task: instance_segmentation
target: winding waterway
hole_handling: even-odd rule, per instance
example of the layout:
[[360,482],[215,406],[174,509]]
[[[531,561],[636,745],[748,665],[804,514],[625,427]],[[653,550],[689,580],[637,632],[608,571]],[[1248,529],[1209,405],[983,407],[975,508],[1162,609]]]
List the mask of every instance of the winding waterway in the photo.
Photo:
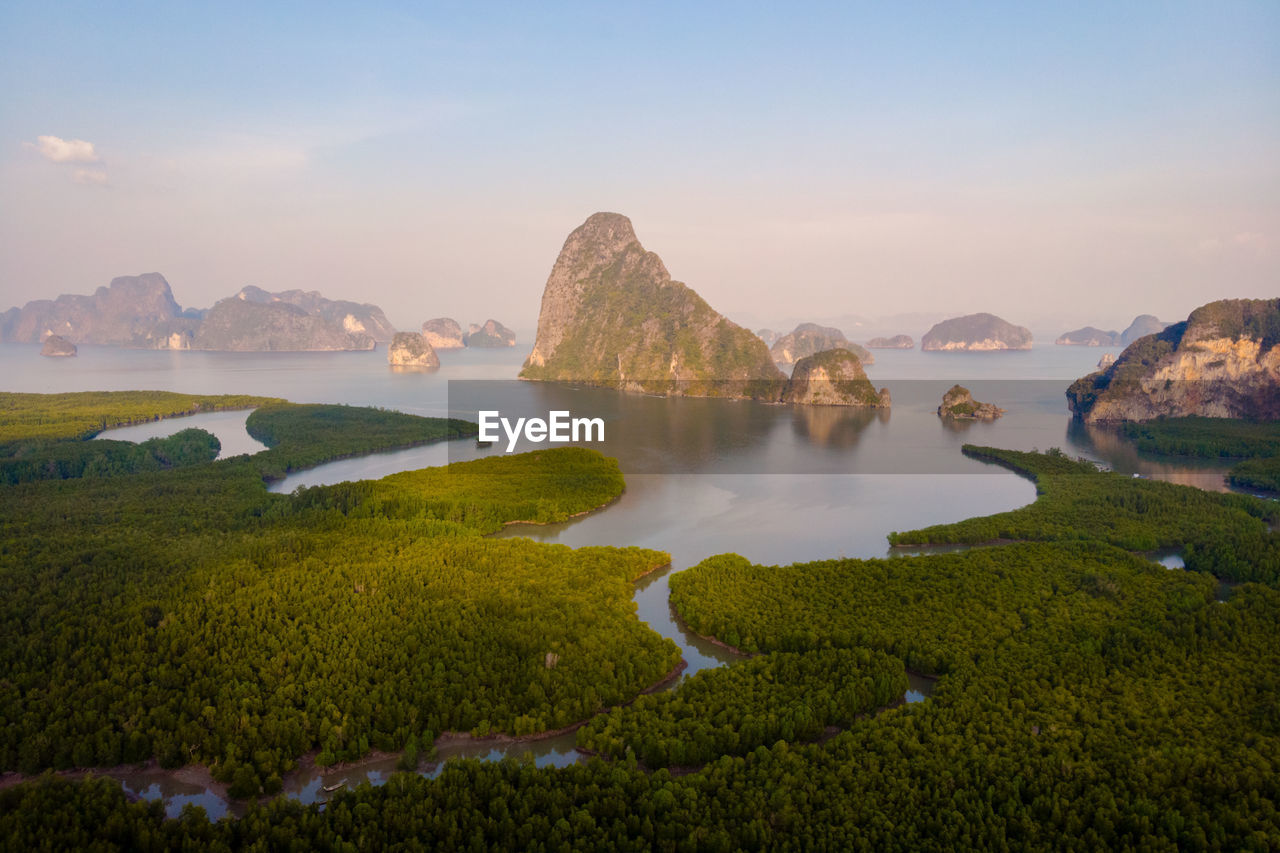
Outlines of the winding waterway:
[[[1010,472],[963,457],[959,447],[965,442],[1021,449],[1060,447],[1126,472],[1221,490],[1223,466],[1141,456],[1112,432],[1083,427],[1070,419],[1063,392],[1069,381],[1091,370],[1101,350],[1061,347],[992,354],[881,351],[869,372],[874,383],[890,387],[894,402],[891,412],[856,412],[714,400],[667,399],[513,380],[525,349],[441,352],[442,369],[433,373],[391,372],[379,353],[244,354],[130,351],[84,346],[76,360],[40,359],[37,346],[0,345],[0,368],[11,391],[160,389],[199,393],[250,393],[313,402],[384,406],[418,414],[472,417],[481,407],[523,417],[559,409],[606,420],[606,442],[599,449],[618,458],[627,482],[625,493],[607,508],[559,525],[512,525],[497,534],[571,545],[634,545],[669,552],[672,566],[639,580],[634,591],[638,618],[678,645],[688,666],[684,676],[731,662],[735,655],[686,631],[669,607],[668,578],[714,554],[736,552],[757,563],[776,564],[828,558],[897,556],[887,548],[887,533],[1017,508],[1034,499],[1034,485]],[[368,478],[501,452],[466,440],[336,461],[272,483],[273,491]],[[132,795],[164,801],[167,814],[177,815],[188,802],[203,806],[213,818],[238,810],[201,767],[174,772],[151,769],[110,772]],[[431,776],[449,759],[518,757],[557,767],[580,759],[572,733],[520,743],[451,741],[421,770]],[[245,412],[216,412],[112,430],[101,437],[140,440],[195,426],[219,436],[223,457],[262,448],[244,432]],[[352,765],[321,771],[306,764],[285,779],[284,795],[308,803],[326,798],[325,786],[383,782],[395,770],[396,756],[375,756]],[[1009,412],[994,423],[945,423],[933,411],[944,390],[957,380]],[[932,682],[913,676],[907,701],[922,701]]]

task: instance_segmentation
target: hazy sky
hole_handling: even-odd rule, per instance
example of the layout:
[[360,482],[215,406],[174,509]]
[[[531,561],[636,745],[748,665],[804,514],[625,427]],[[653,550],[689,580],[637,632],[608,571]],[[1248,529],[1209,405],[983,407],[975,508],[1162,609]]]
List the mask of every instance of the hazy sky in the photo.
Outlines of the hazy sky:
[[118,275],[160,270],[183,305],[202,307],[245,286],[316,289],[331,297],[377,302],[402,329],[438,314],[532,328],[545,278],[566,235],[594,210],[629,214],[643,243],[716,308],[752,325],[857,314],[991,311],[1032,326],[1071,321],[1120,328],[1139,311],[1174,320],[1214,297],[1280,295],[1280,2],[824,4],[770,3],[197,4],[7,3],[0,17],[0,308],[63,292],[89,292]]

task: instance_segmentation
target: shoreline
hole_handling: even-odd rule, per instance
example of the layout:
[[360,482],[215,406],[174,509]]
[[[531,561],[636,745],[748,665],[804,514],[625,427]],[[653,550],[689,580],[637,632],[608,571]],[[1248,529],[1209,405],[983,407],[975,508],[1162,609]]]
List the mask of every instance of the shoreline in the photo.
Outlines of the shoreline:
[[[501,527],[485,536],[494,536],[505,531],[508,527],[512,527],[520,525],[544,527],[563,523],[601,511],[611,506],[620,500],[626,492],[625,484],[623,489],[615,496],[600,505],[571,514],[562,519],[551,521],[537,521],[516,519],[503,522]],[[670,565],[669,561],[663,565]]]

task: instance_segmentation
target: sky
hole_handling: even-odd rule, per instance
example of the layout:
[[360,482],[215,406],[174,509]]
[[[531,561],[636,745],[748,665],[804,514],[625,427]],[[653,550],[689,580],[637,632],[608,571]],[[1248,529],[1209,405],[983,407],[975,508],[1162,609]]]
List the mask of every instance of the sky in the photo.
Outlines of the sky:
[[631,217],[641,242],[714,307],[747,325],[782,327],[804,320],[986,311],[1053,333],[1084,324],[1121,329],[1139,312],[1174,320],[1213,298],[1280,296],[1280,2],[860,3],[41,3],[6,0],[0,17],[0,309],[63,293],[89,293],[115,276],[161,271],[183,306],[205,307],[249,284],[377,303],[402,330],[439,315],[533,329],[544,283],[566,235],[594,211],[611,210]]

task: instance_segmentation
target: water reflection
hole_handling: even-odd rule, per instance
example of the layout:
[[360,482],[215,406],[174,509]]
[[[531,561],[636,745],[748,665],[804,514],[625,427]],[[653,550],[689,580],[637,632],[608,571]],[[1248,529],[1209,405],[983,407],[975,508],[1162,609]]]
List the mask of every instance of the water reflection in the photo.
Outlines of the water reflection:
[[167,437],[185,429],[196,428],[204,430],[216,436],[222,446],[217,458],[221,459],[242,454],[251,454],[266,449],[265,445],[250,436],[246,428],[246,421],[252,410],[227,411],[207,412],[112,428],[101,432],[94,438],[134,442],[138,443],[152,438]]
[[1104,463],[1115,471],[1213,491],[1225,492],[1230,490],[1226,481],[1226,473],[1233,463],[1229,461],[1181,456],[1168,456],[1140,451],[1133,442],[1124,435],[1122,428],[1116,425],[1088,424],[1078,420],[1071,420],[1067,427],[1067,436],[1070,443],[1082,449],[1085,454]]
[[832,406],[797,406],[790,406],[793,433],[799,438],[809,443],[832,449],[849,449],[856,445],[862,432],[873,423],[888,424],[891,410],[887,408],[881,409]]

